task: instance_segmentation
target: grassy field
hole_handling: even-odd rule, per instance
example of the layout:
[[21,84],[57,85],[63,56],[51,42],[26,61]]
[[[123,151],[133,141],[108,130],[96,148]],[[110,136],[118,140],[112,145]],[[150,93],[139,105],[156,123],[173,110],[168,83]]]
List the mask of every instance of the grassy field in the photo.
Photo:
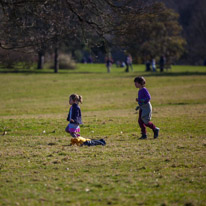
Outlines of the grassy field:
[[[206,205],[206,71],[206,67],[174,66],[171,71],[163,73],[146,73],[142,65],[134,65],[134,73],[126,73],[121,69],[113,67],[111,73],[107,75],[105,65],[88,65],[78,65],[78,69],[71,71],[61,70],[59,74],[54,74],[52,70],[34,71],[22,71],[0,70],[0,205],[66,205],[83,206],[113,205],[130,206],[136,205],[183,206],[195,206]],[[140,132],[137,120],[138,116],[135,112],[136,105],[135,100],[138,90],[134,87],[133,78],[139,75],[144,75],[147,81],[147,87],[152,95],[153,115],[152,120],[156,126],[161,127],[159,139],[154,140],[152,131],[148,129],[148,140],[138,140]],[[81,126],[81,136],[96,139],[105,138],[107,146],[85,147],[69,146],[70,136],[64,132],[69,106],[68,101],[70,93],[77,93],[83,96],[84,101],[81,107],[84,125]]]

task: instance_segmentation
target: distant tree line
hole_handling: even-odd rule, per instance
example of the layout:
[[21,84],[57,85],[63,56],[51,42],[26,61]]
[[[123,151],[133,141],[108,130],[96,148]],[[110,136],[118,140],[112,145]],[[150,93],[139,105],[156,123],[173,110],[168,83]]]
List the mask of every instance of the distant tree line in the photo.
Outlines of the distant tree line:
[[178,15],[173,11],[164,6],[164,4],[147,0],[146,1],[134,0],[62,0],[58,1],[52,0],[0,0],[0,43],[1,51],[23,50],[29,52],[37,54],[37,65],[39,69],[43,68],[43,58],[46,53],[53,53],[54,63],[54,72],[58,72],[59,66],[59,50],[63,48],[74,53],[76,49],[90,48],[94,53],[100,49],[106,54],[110,52],[112,48],[116,48],[125,49],[134,56],[144,59],[156,57],[163,55],[167,56],[171,63],[179,58],[183,54],[185,42],[181,35],[181,28],[178,22]]
[[143,7],[137,6],[137,9],[133,9],[124,14],[121,25],[125,26],[117,26],[117,30],[122,30],[122,35],[119,36],[117,32],[116,36],[116,43],[124,47],[137,59],[140,57],[142,58],[143,62],[150,61],[153,59],[159,59],[160,56],[164,56],[167,60],[167,64],[171,64],[181,57],[184,51],[185,41],[181,36],[182,29],[178,22],[178,14],[172,10],[167,8],[164,4],[160,3],[155,3],[151,4],[148,4]]
[[206,14],[205,10],[206,6],[206,1],[204,0],[180,0],[182,1],[176,0],[160,0],[165,3],[167,7],[174,9],[179,15],[179,22],[180,24],[183,28],[182,34],[185,39],[187,43],[185,52],[183,56],[180,60],[180,63],[196,64],[203,65],[203,61],[206,66],[206,43],[205,45],[206,39]]

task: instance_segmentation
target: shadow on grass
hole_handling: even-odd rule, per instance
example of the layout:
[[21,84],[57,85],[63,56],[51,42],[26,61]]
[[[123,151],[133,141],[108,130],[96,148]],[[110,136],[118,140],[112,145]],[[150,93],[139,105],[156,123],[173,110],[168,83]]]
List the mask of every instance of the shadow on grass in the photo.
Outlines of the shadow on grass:
[[[200,75],[205,76],[206,74],[206,72],[198,72],[200,71],[194,72],[195,71],[188,72],[190,71],[184,72],[161,72],[163,73],[158,72],[152,73],[154,72],[147,72],[143,71],[145,72],[134,72],[130,74],[132,75],[129,75],[129,76],[134,77],[134,74],[136,74],[136,76],[140,76],[141,75],[145,77],[153,77],[157,76],[158,77],[162,77],[160,76],[164,77],[169,76],[167,77],[180,76],[193,76]],[[128,78],[128,74],[127,76]]]
[[187,72],[169,72],[155,73],[149,73],[143,76],[186,76],[201,75],[206,75],[206,72],[197,72],[199,71],[195,72],[194,71],[190,72],[189,71]]
[[168,105],[190,105],[190,103],[182,102],[179,102],[175,103],[168,103]]
[[22,74],[103,74],[107,73],[103,71],[101,72],[96,72],[84,71],[86,72],[82,71],[78,71],[80,72],[76,71],[75,72],[69,71],[63,71],[61,70],[57,73],[55,73],[55,72],[51,70],[52,71],[46,70],[0,70],[0,75],[1,73],[4,74],[19,74],[17,73]]
[[[56,73],[52,70],[24,70],[0,69],[0,73],[5,74],[13,73],[26,74],[107,74],[107,72],[103,71],[98,72],[88,71],[75,71],[75,72],[70,70],[66,71],[65,70],[61,70],[57,73]],[[153,72],[139,71],[135,71],[132,73],[128,73],[124,72],[116,73],[115,74],[124,74],[122,73],[128,74],[124,76],[127,77],[129,76],[134,77],[134,75],[141,75],[151,77],[149,76],[153,77],[158,76],[156,77],[167,76],[185,76],[202,75],[206,75],[206,72],[195,71],[177,72],[171,72],[173,71],[165,72]],[[113,74],[115,73],[111,73]]]
[[3,70],[4,69],[0,70],[0,73],[6,73],[4,74],[9,73],[18,73],[22,74],[20,73],[25,74],[47,74],[54,73],[54,71],[50,70],[52,71],[44,70],[46,71],[42,70],[12,70],[14,69],[9,70],[7,69]]

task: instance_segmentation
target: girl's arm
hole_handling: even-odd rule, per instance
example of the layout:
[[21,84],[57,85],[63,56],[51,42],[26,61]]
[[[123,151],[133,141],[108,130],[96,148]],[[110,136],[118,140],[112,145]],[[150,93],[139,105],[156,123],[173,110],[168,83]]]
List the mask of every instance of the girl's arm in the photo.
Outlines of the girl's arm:
[[68,114],[67,121],[70,121],[70,111]]
[[70,121],[71,122],[77,124],[82,124],[81,119],[81,111],[79,107],[75,107],[74,109],[73,107],[72,113],[72,117]]

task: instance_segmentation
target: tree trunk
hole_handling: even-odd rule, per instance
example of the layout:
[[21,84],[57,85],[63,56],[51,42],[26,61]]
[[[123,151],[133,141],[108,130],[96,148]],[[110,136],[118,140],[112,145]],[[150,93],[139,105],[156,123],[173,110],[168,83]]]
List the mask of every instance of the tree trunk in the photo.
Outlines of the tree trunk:
[[38,54],[38,64],[37,69],[43,69],[44,61],[44,52],[43,51],[39,51]]
[[55,48],[54,62],[54,72],[57,73],[58,73],[59,67],[59,59],[58,52],[58,48]]

